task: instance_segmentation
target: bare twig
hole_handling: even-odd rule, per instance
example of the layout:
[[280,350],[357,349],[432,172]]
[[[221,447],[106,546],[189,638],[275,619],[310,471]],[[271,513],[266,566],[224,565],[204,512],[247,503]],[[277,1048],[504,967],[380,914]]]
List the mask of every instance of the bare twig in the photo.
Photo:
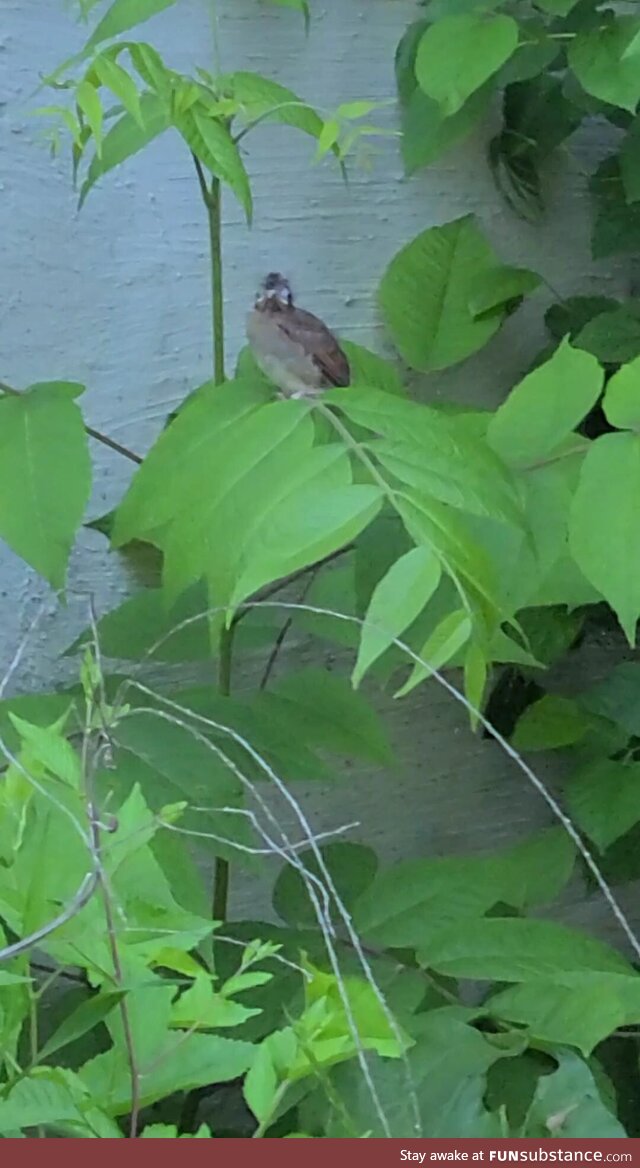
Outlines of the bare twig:
[[[262,691],[266,688],[284,643],[293,623],[295,614],[291,613],[284,623],[275,641],[268,659],[265,668],[259,687]],[[321,564],[315,564],[310,572],[299,597],[299,603],[305,602],[321,568]]]
[[[108,436],[84,423],[84,428],[87,434],[103,445],[138,465],[142,464],[143,458]],[[6,383],[0,381],[0,393],[18,397],[25,396],[22,391],[17,390]]]

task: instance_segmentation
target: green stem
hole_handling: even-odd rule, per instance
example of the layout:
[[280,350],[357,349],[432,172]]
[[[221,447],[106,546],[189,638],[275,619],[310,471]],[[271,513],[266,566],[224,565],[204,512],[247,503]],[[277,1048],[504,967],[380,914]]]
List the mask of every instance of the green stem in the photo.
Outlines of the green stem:
[[212,298],[213,351],[214,381],[216,385],[225,382],[224,342],[224,309],[223,298],[221,208],[221,190],[220,181],[214,177],[211,183],[209,203],[207,207],[209,224]]
[[206,208],[209,228],[212,308],[213,371],[215,384],[222,384],[225,380],[223,279],[222,266],[221,188],[220,182],[214,175],[209,186],[201,163],[196,155],[192,154],[203,202]]
[[[215,862],[213,886],[212,911],[212,918],[216,921],[225,921],[227,917],[230,869],[228,861],[218,856]],[[228,628],[224,627],[220,633],[219,648],[218,683],[218,691],[223,696],[229,696],[231,689],[232,659],[233,648],[234,626]]]

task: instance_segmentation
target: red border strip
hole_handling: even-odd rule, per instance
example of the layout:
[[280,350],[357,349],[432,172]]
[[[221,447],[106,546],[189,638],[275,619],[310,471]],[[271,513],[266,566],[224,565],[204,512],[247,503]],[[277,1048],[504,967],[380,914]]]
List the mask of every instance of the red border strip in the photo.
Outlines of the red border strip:
[[[255,1165],[276,1168],[289,1164],[312,1168],[316,1165],[326,1168],[327,1162],[334,1168],[343,1162],[353,1168],[409,1168],[413,1165],[428,1167],[438,1163],[480,1163],[488,1166],[512,1163],[556,1164],[560,1162],[594,1164],[619,1164],[640,1168],[640,1139],[549,1139],[544,1140],[524,1139],[343,1139],[309,1139],[302,1143],[297,1139],[217,1139],[209,1150],[201,1139],[181,1146],[180,1158],[186,1158],[192,1163],[238,1168]],[[117,1168],[126,1168],[127,1163],[137,1167],[146,1160],[156,1168],[175,1168],[174,1142],[161,1141],[161,1148],[152,1149],[141,1142],[127,1154],[123,1143],[117,1156],[124,1163]],[[41,1167],[43,1153],[38,1151],[39,1141],[14,1139],[3,1142],[8,1162]],[[86,1168],[86,1154],[81,1151],[78,1139],[56,1140],[65,1168],[76,1163]],[[112,1168],[113,1153],[106,1149],[100,1154],[98,1144],[94,1142],[90,1168]],[[48,1163],[55,1155],[55,1149],[46,1153]]]

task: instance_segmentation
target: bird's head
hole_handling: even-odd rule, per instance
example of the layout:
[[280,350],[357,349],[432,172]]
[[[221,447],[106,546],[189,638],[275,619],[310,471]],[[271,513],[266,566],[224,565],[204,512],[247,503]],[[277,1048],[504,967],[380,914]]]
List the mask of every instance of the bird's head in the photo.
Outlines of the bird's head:
[[293,306],[293,297],[288,280],[282,274],[273,272],[267,275],[259,287],[256,297],[256,307],[262,309],[269,305],[280,308]]

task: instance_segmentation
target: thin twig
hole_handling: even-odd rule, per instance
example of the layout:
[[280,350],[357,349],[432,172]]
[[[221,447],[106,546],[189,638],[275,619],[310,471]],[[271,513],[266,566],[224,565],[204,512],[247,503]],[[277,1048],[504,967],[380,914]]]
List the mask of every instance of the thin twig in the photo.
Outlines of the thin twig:
[[[103,445],[138,465],[142,464],[143,458],[128,448],[124,446],[108,436],[84,423],[84,428],[87,434]],[[12,396],[19,397],[28,396],[24,392],[16,389],[4,382],[0,381],[0,392]]]
[[[267,686],[281,650],[294,621],[295,614],[290,614],[280,630],[273,646],[258,688],[263,691]],[[299,597],[299,603],[305,602],[320,570],[321,564],[316,564],[309,574]]]

